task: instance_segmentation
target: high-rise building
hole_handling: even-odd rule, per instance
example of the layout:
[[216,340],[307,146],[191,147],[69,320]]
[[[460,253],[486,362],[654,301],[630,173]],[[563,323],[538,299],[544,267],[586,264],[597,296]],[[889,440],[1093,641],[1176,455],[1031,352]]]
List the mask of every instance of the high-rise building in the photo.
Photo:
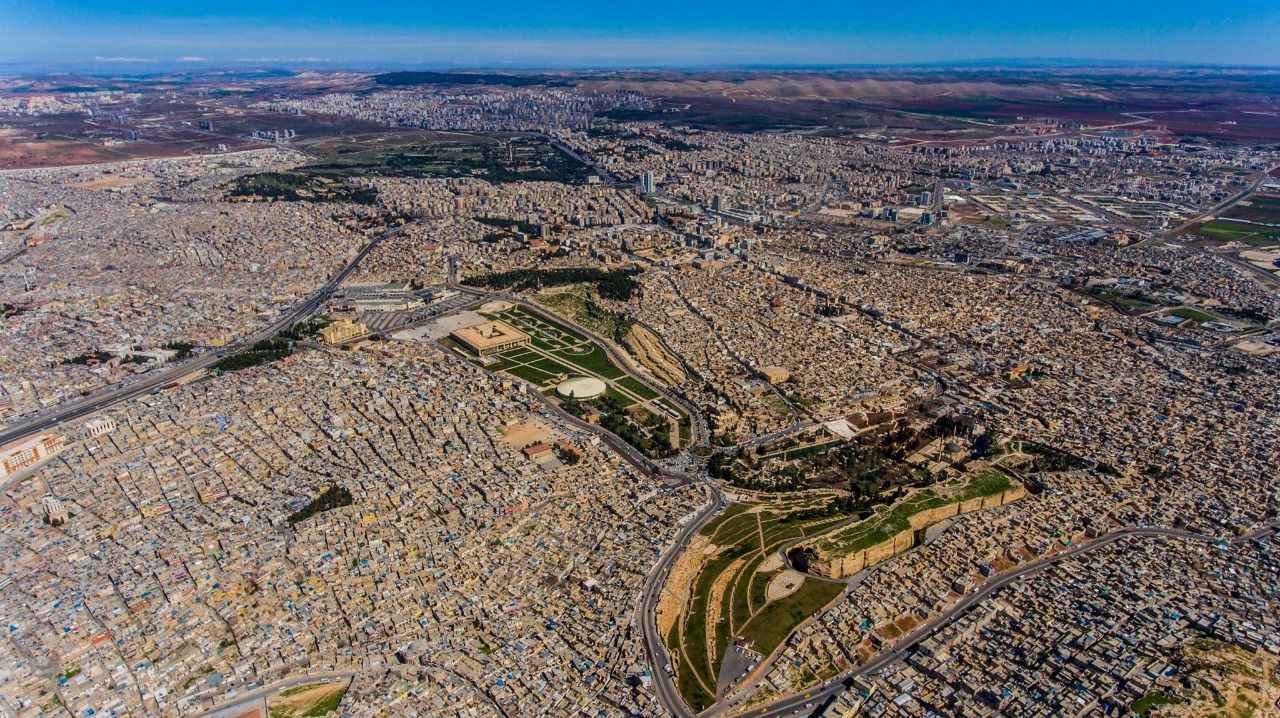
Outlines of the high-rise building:
[[653,172],[647,170],[642,173],[640,180],[640,188],[642,193],[647,194],[653,194],[656,187]]

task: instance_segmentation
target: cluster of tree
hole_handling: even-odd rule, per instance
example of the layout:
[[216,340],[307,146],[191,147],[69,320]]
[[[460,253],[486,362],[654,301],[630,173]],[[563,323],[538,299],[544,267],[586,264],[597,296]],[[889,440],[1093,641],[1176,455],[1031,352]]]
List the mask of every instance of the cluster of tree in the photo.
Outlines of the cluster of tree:
[[107,352],[98,350],[100,351],[87,352],[73,357],[64,358],[61,363],[65,365],[83,365],[103,363],[111,359],[113,355]]
[[596,268],[557,268],[553,269],[520,269],[465,278],[462,283],[471,286],[519,291],[584,283],[593,284],[601,297],[622,301],[628,301],[638,284],[635,277],[639,270],[604,270]]
[[671,448],[669,442],[654,439],[663,436],[667,428],[664,419],[648,412],[638,413],[648,419],[638,419],[615,397],[607,394],[586,403],[570,397],[561,404],[564,410],[581,419],[593,410],[600,415],[599,425],[614,434],[649,458],[653,459],[669,457],[675,454],[676,450]]
[[622,344],[634,322],[625,312],[612,311],[602,306],[593,300],[589,299],[585,302],[584,310],[588,323],[597,326],[606,326],[610,328],[610,337],[615,343]]
[[1023,442],[1022,449],[1035,457],[1028,470],[1033,473],[1046,472],[1057,472],[1082,469],[1088,467],[1090,462],[1066,451],[1033,442]]
[[281,332],[280,336],[289,340],[298,341],[315,337],[319,335],[322,330],[332,322],[328,317],[319,316],[317,317],[312,317],[296,324]]
[[1236,319],[1261,323],[1265,324],[1270,321],[1270,317],[1258,308],[1219,308],[1218,311],[1223,314]]
[[222,359],[211,366],[214,370],[226,372],[241,370],[278,360],[293,354],[293,343],[287,339],[279,337],[274,337],[257,342],[248,349],[240,353]]
[[192,342],[182,340],[166,342],[161,348],[176,352],[174,360],[182,360],[190,357],[195,346]]
[[659,137],[646,137],[647,140],[661,146],[667,150],[685,152],[693,151],[701,148],[684,141],[677,138]]
[[527,234],[535,234],[539,231],[537,225],[522,220],[518,220],[502,218],[478,217],[474,218],[474,221],[493,227],[501,229],[518,231]]
[[555,451],[558,458],[562,463],[569,466],[576,465],[580,460],[579,454],[575,451],[558,443],[555,447]]
[[624,411],[623,413],[602,414],[601,426],[618,436],[646,456],[650,458],[664,458],[673,455],[676,451],[666,442],[658,441],[640,428]]
[[712,455],[707,465],[709,474],[715,479],[722,480],[735,485],[738,478],[735,470],[735,466],[737,462],[737,456],[736,452],[720,452]]
[[290,525],[294,525],[309,518],[314,515],[328,511],[339,507],[351,505],[354,501],[348,489],[338,484],[331,484],[320,495],[313,499],[305,506],[291,514],[287,520]]
[[239,177],[231,183],[226,192],[228,197],[260,198],[283,201],[344,202],[359,204],[373,204],[377,198],[377,190],[371,186],[329,179],[323,180],[311,174],[298,172],[263,172]]

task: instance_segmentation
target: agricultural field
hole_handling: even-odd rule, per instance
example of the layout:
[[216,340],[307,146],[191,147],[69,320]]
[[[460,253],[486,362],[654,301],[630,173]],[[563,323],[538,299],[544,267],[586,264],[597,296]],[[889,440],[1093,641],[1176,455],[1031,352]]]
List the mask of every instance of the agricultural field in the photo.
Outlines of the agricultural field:
[[1280,245],[1280,193],[1261,192],[1253,195],[1235,205],[1217,218],[1193,228],[1187,233],[1200,238],[1201,242],[1211,244],[1238,242],[1254,247],[1267,247]]
[[1225,213],[1222,217],[1243,221],[1280,226],[1280,194],[1266,193],[1259,192],[1238,203]]
[[1280,228],[1244,222],[1231,221],[1226,219],[1217,219],[1201,225],[1192,230],[1193,234],[1206,240],[1211,244],[1216,244],[1235,241],[1255,247],[1268,247],[1280,244]]

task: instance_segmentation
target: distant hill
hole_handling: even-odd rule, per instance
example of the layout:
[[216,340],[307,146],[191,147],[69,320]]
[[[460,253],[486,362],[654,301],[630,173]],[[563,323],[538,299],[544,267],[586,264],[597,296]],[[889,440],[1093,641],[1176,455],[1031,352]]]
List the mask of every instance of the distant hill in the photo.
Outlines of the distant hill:
[[561,78],[543,75],[515,75],[484,73],[449,73],[425,71],[402,71],[374,75],[373,79],[376,84],[388,86],[402,86],[428,84],[467,85],[499,85],[516,87],[538,85],[567,86],[571,84]]

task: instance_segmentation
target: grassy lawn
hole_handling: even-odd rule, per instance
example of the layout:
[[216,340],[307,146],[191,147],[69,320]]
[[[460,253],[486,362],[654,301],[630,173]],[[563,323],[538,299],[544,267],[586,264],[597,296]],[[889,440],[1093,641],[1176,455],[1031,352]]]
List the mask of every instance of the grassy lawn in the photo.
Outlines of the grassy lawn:
[[731,630],[735,633],[746,623],[752,612],[752,607],[750,603],[751,579],[757,568],[763,561],[766,556],[758,555],[746,563],[746,564],[731,583],[732,597],[733,624]]
[[1264,246],[1273,244],[1280,239],[1280,231],[1275,228],[1238,222],[1215,220],[1191,230],[1196,234],[1213,239],[1224,241],[1240,241],[1255,246]]
[[1170,312],[1173,315],[1185,319],[1189,319],[1198,322],[1204,322],[1217,320],[1217,318],[1210,314],[1193,308],[1185,307],[1181,307]]
[[960,496],[960,500],[967,500],[973,498],[991,496],[1002,493],[1012,487],[1012,482],[1008,476],[1001,472],[993,469],[988,469],[972,478]]
[[573,370],[569,367],[561,363],[545,358],[539,358],[531,360],[527,364],[550,374],[565,374],[570,375],[574,374]]
[[749,504],[741,503],[735,503],[726,508],[726,510],[701,529],[700,534],[710,537],[714,543],[714,538],[720,528],[728,521],[742,514],[751,506]]
[[1145,716],[1149,715],[1150,711],[1161,706],[1178,704],[1182,701],[1175,696],[1158,691],[1152,691],[1133,703],[1130,708],[1133,713],[1138,715]]
[[[785,503],[734,503],[702,529],[701,534],[724,549],[704,565],[692,584],[690,602],[682,624],[667,640],[686,657],[691,670],[696,670],[705,685],[713,686],[731,638],[741,636],[754,641],[757,650],[768,655],[800,624],[840,594],[844,584],[808,578],[794,594],[771,603],[767,602],[767,585],[779,571],[757,572],[770,553],[849,519],[847,515],[826,516],[810,519],[784,520],[792,513],[814,507],[790,497]],[[886,509],[876,524],[897,521],[943,500],[929,493],[901,503],[898,514]],[[710,591],[720,578],[726,579],[726,591],[720,596],[714,646],[707,646]],[[974,477],[964,489],[975,493],[1003,490],[1009,481],[1004,475],[993,471],[991,476]],[[690,704],[699,708],[695,694],[687,680],[680,680],[681,689]],[[747,559],[729,575],[725,574],[733,563],[742,558]],[[872,529],[863,525],[862,532],[869,533]]]
[[516,366],[506,369],[505,371],[520,378],[530,382],[537,386],[540,386],[552,380],[555,376],[533,367],[527,366]]
[[612,363],[603,349],[597,345],[591,344],[591,351],[585,354],[577,354],[561,350],[552,350],[552,354],[566,362],[571,363],[587,371],[592,372],[607,379],[615,380],[626,376],[624,372]]
[[550,372],[581,373],[573,370],[574,367],[610,380],[622,380],[627,388],[648,399],[658,395],[628,375],[612,362],[603,348],[586,338],[560,325],[523,311],[517,308],[485,316],[506,322],[530,334],[532,344],[537,348],[555,357],[558,362],[538,357],[537,353],[524,348],[501,354],[503,360],[523,360]]
[[759,609],[765,605],[767,598],[767,585],[778,572],[770,572],[768,573],[758,573],[753,577],[750,588],[750,594],[749,598],[752,611]]
[[268,715],[272,718],[320,718],[336,712],[347,691],[347,686],[340,684],[308,684],[283,691],[268,701]]
[[678,688],[685,701],[696,711],[700,711],[714,703],[714,697],[707,692],[698,681],[690,664],[689,656],[682,656],[678,673]]
[[627,376],[619,380],[617,383],[626,389],[645,399],[650,400],[658,398],[659,394],[633,377]]
[[871,547],[910,527],[910,518],[918,513],[959,501],[997,495],[1012,487],[1012,481],[1004,473],[990,469],[969,479],[968,484],[954,496],[945,499],[931,490],[924,490],[897,504],[887,511],[882,510],[864,521],[835,531],[825,537],[820,546],[823,550],[836,555],[845,555]]
[[845,585],[807,578],[796,592],[785,598],[768,605],[747,624],[741,634],[754,641],[756,650],[767,656],[782,643],[795,627],[812,615],[841,593]]
[[714,686],[716,682],[715,667],[707,653],[707,609],[711,588],[717,579],[734,560],[746,553],[745,547],[739,546],[725,551],[710,561],[703,569],[696,580],[682,639],[682,650],[689,658],[690,662],[702,677],[707,685]]

